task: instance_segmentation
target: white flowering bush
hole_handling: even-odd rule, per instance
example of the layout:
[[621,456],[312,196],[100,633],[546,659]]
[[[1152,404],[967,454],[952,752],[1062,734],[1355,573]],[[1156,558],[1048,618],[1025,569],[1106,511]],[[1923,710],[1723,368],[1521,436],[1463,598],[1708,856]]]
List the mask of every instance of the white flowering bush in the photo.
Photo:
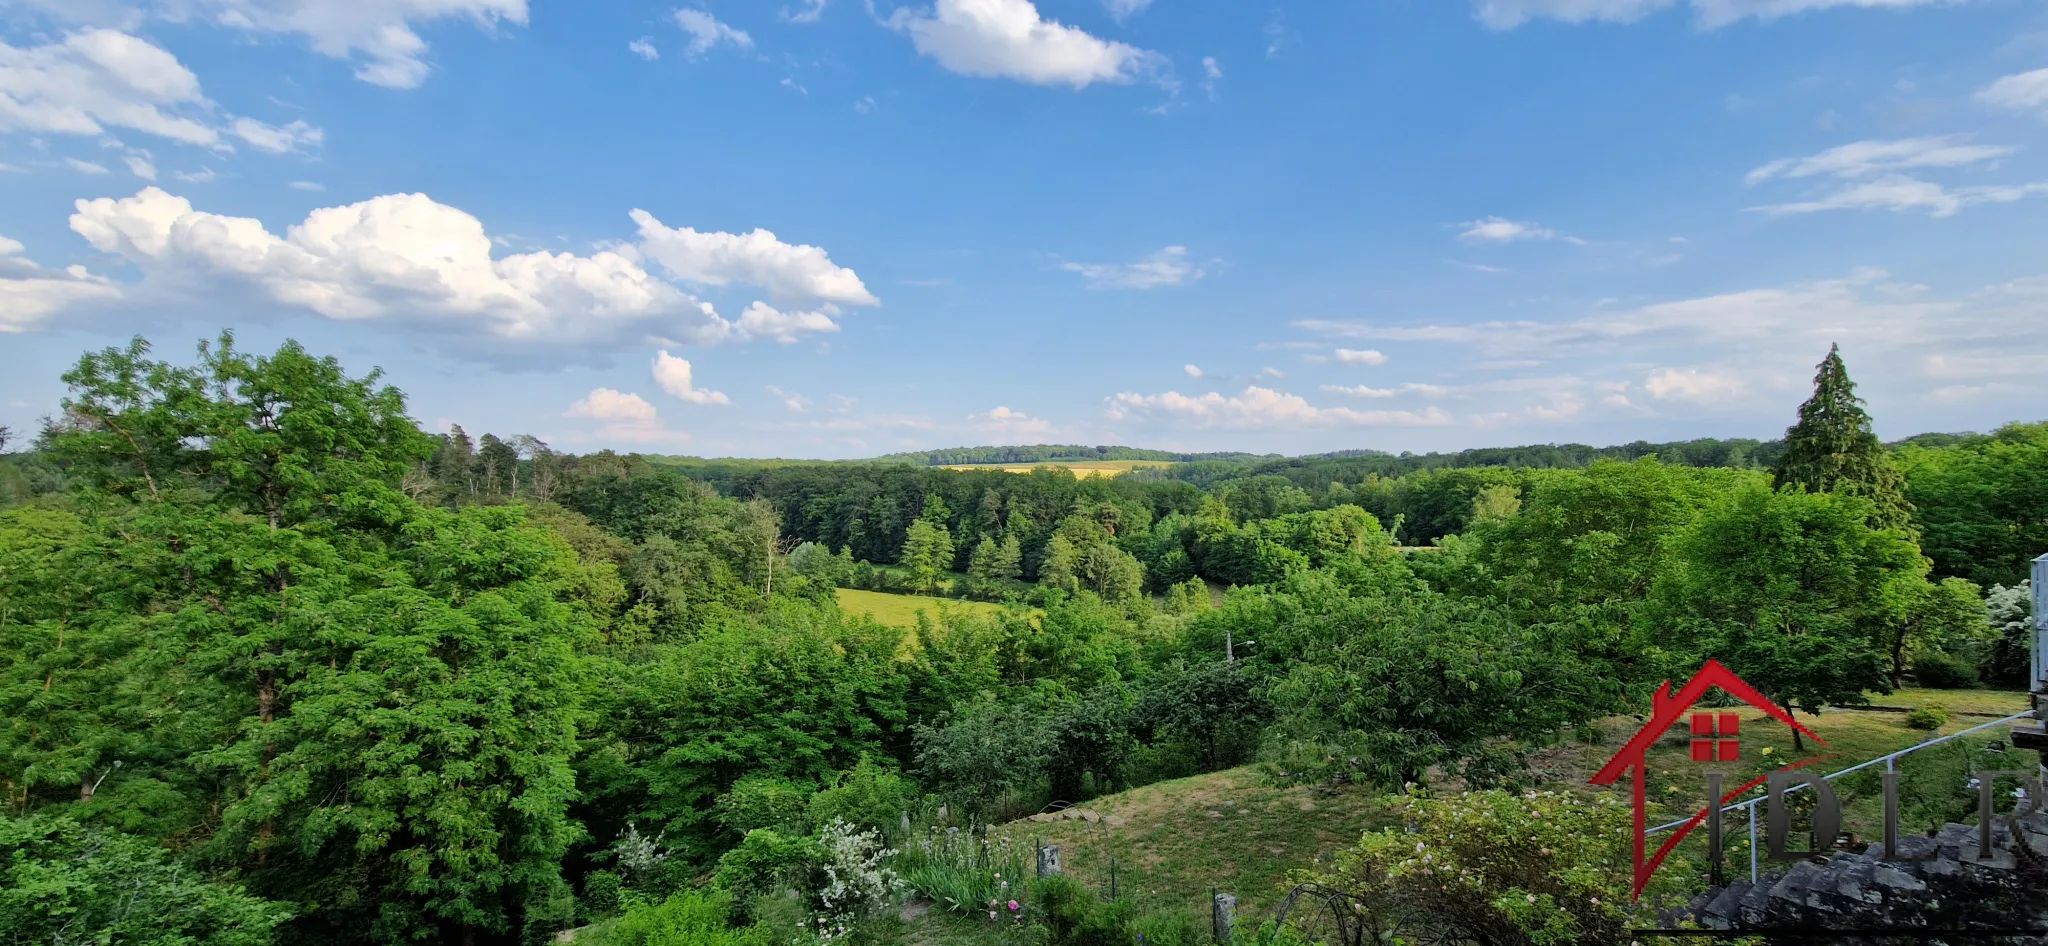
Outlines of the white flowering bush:
[[835,942],[854,935],[860,921],[892,903],[899,879],[883,862],[896,853],[885,847],[879,833],[871,829],[862,830],[837,817],[817,836],[817,876],[819,883],[814,895],[816,914],[813,918],[816,936],[825,943]]

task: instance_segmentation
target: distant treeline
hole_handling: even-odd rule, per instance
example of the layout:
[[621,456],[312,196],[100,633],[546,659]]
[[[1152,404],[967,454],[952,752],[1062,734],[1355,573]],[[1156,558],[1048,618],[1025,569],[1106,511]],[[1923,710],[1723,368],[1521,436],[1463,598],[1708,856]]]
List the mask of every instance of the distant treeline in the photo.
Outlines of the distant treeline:
[[[1032,463],[1052,461],[1130,460],[1183,462],[1211,460],[1262,459],[1257,455],[1241,452],[1183,453],[1121,446],[1039,445],[960,447],[892,454],[876,458],[875,462],[904,463],[929,466]],[[1268,459],[1279,459],[1278,455],[1268,455]]]

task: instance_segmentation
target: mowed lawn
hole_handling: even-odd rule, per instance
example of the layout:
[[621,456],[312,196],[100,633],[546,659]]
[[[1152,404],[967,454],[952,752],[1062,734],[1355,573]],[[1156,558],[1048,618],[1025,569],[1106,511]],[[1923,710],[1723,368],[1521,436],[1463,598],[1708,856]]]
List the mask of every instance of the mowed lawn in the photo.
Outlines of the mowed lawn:
[[[1806,739],[1804,752],[1795,750],[1788,727],[1747,706],[1732,710],[1740,715],[1739,760],[1710,767],[1726,774],[1726,790],[1797,761],[1824,756],[1806,768],[1820,774],[1833,773],[1941,736],[1957,733],[2028,709],[2026,693],[1988,690],[1937,690],[1906,688],[1887,695],[1872,695],[1873,709],[1830,708],[1820,716],[1798,713],[1797,720],[1827,743],[1823,746]],[[1689,816],[1705,806],[1705,772],[1710,766],[1690,760],[1690,729],[1683,721],[1664,736],[1649,753],[1646,795],[1664,808],[1664,821]],[[1602,738],[1598,744],[1572,742],[1531,753],[1530,763],[1535,775],[1556,787],[1601,792],[1586,782],[1642,725],[1630,717],[1612,717],[1597,724]],[[1844,829],[1869,838],[1880,829],[1877,798],[1846,798]],[[1951,722],[1932,732],[1908,727],[1903,710],[1941,704],[1951,712]],[[2000,725],[1965,738],[1976,745],[2009,739],[2008,728]],[[1631,790],[1626,778],[1605,789],[1626,800]],[[1916,756],[1909,755],[1896,762],[1901,772],[1913,771]],[[2031,753],[2015,754],[2016,768],[2030,766]],[[1701,706],[1700,711],[1720,713],[1731,710]],[[1746,815],[1739,815],[1741,831],[1746,834]]]
[[1001,612],[1001,607],[990,603],[888,593],[845,588],[838,588],[836,594],[840,608],[850,614],[866,614],[881,624],[898,627],[913,628],[917,626],[917,617],[920,612],[928,613],[932,619],[936,619],[941,608],[980,614]]
[[1057,467],[1071,470],[1078,479],[1102,476],[1116,476],[1137,469],[1155,468],[1162,469],[1174,465],[1169,461],[1125,460],[1051,460],[1032,463],[987,464],[951,465],[944,469],[969,471],[978,470],[995,470],[1017,473],[1028,473],[1041,467]]
[[1033,838],[1060,846],[1064,869],[1083,882],[1107,888],[1111,858],[1115,858],[1119,893],[1150,907],[1181,907],[1206,917],[1210,888],[1237,895],[1241,913],[1270,915],[1291,886],[1287,876],[1354,844],[1364,831],[1388,824],[1383,798],[1364,790],[1275,785],[1251,767],[1247,767],[1156,783],[1075,806],[1106,817],[1099,820],[1016,821],[996,830],[1026,843]]
[[[997,830],[1018,839],[1060,844],[1066,870],[1087,883],[1107,887],[1110,858],[1115,857],[1120,891],[1160,907],[1179,906],[1205,917],[1209,888],[1237,894],[1243,911],[1269,916],[1289,887],[1289,874],[1316,866],[1369,830],[1393,825],[1383,796],[1365,788],[1278,787],[1252,766],[1149,785],[1076,806],[1106,817],[1099,820],[1019,820]],[[1883,707],[1916,707],[1938,702],[1961,714],[1935,733],[1908,728],[1902,712],[1832,709],[1817,718],[1801,713],[1798,719],[1830,744],[1794,753],[1786,727],[1742,707],[1741,761],[1716,767],[1730,772],[1729,787],[1803,757],[1829,756],[1812,767],[1824,774],[2027,709],[2026,694],[1983,690],[1942,691],[1907,689],[1873,699]],[[1641,724],[1627,716],[1603,720],[1599,744],[1573,742],[1532,753],[1530,760],[1537,787],[1629,797],[1627,780],[1603,790],[1585,782]],[[1649,794],[1669,811],[1688,815],[1704,804],[1704,766],[1691,761],[1683,725],[1660,742],[1650,755]],[[1874,799],[1851,803],[1845,828],[1867,838],[1877,831]],[[1973,743],[2007,738],[2002,727],[1970,737]],[[1745,817],[1729,827],[1739,848],[1747,828]],[[1703,845],[1703,831],[1686,843]],[[1747,859],[1739,849],[1730,860]]]

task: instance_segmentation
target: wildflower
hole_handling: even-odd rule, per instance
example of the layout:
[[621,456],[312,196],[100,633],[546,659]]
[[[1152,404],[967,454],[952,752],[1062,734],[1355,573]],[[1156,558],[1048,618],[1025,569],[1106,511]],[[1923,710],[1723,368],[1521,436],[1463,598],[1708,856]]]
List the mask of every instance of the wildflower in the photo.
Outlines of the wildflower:
[[994,920],[998,919],[998,913],[992,910],[989,914],[989,919]]
[[1022,908],[1018,901],[1014,900],[1010,900],[1007,905],[1008,909],[1013,912],[1019,911]]
[[1773,755],[1774,749],[1775,748],[1766,746],[1761,750],[1761,754],[1765,756]]
[[1528,903],[1533,904],[1535,903],[1537,898],[1534,894],[1527,894],[1526,897]]
[[1600,902],[1599,897],[1591,897],[1589,902],[1593,905],[1597,906]]

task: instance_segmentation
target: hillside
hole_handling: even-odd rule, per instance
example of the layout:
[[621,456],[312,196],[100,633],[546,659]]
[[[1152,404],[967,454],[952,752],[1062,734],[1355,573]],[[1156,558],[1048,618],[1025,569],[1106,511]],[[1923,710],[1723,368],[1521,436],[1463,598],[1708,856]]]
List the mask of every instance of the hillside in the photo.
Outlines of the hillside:
[[1151,461],[1184,462],[1199,460],[1278,459],[1277,455],[1261,456],[1242,452],[1185,453],[1119,446],[1046,445],[1029,445],[960,447],[890,454],[875,458],[873,462],[890,462],[929,466],[1024,464],[1052,461]]
[[[1036,815],[996,829],[1000,835],[1060,845],[1066,871],[1092,886],[1108,885],[1110,859],[1115,858],[1120,887],[1152,905],[1203,911],[1210,888],[1238,895],[1242,913],[1270,914],[1291,884],[1290,873],[1312,867],[1369,830],[1387,825],[1384,797],[1354,788],[1278,786],[1250,766],[1157,783],[1091,800],[1068,811]],[[1831,710],[1817,718],[1802,714],[1801,721],[1830,741],[1820,771],[1829,772],[2027,709],[2025,693],[1984,690],[1943,691],[1908,689],[1875,698],[1874,707]],[[1531,754],[1531,775],[1538,787],[1578,792],[1599,792],[1585,781],[1641,723],[1619,715],[1600,722],[1593,742],[1572,741]],[[1651,796],[1671,800],[1674,808],[1703,791],[1682,734],[1662,742],[1652,755]],[[1788,734],[1753,710],[1742,709],[1745,778],[1773,769],[1795,755]],[[1946,816],[1946,811],[1918,810],[1911,804],[1915,782],[1940,778],[1958,759],[1948,752],[1909,756],[1899,763],[1907,786],[1908,818]],[[1868,837],[1878,829],[1873,798],[1852,783],[1840,783],[1850,830]],[[1941,704],[1955,713],[1952,721],[1931,732],[1907,727],[1903,710]],[[2005,737],[2001,728],[1968,739],[1978,748]]]

